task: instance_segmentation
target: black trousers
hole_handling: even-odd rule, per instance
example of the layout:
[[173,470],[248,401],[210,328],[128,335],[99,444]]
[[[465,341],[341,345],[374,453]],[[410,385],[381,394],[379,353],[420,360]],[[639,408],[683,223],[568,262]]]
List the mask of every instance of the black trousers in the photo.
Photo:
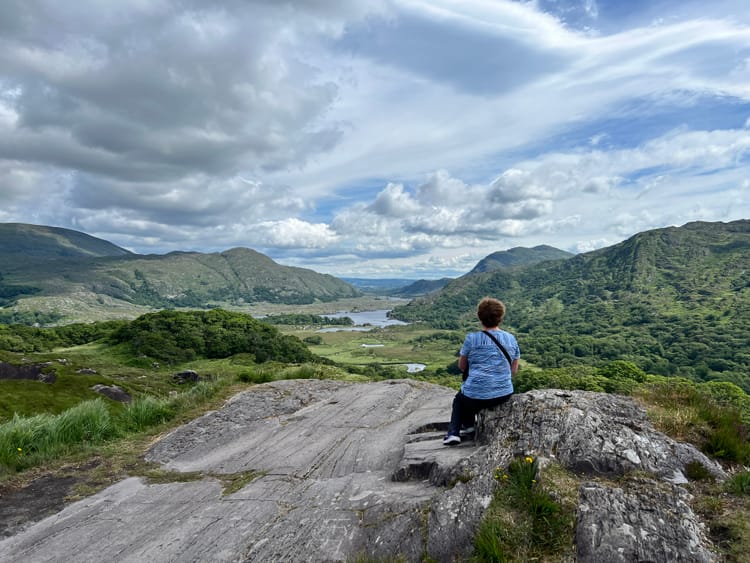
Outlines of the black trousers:
[[513,394],[489,399],[477,399],[468,397],[464,395],[459,391],[454,398],[452,406],[451,420],[449,425],[448,434],[458,435],[461,427],[469,427],[474,426],[475,416],[480,410],[494,407],[508,401]]

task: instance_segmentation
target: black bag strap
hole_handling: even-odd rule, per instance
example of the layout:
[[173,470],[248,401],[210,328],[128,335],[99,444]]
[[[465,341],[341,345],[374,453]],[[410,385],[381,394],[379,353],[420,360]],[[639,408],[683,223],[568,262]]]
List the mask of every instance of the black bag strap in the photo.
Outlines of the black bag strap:
[[481,331],[488,336],[497,346],[503,354],[507,360],[512,369],[512,361],[510,356],[506,349],[502,345],[495,336],[486,330]]

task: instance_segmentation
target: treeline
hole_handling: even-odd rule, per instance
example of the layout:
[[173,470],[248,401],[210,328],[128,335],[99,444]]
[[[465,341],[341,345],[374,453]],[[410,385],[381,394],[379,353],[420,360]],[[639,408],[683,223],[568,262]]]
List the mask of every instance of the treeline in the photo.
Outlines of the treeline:
[[290,325],[294,326],[317,325],[353,326],[355,322],[349,317],[339,317],[335,318],[331,317],[312,314],[278,314],[264,317],[262,321],[275,325]]
[[42,328],[19,324],[0,324],[0,350],[20,353],[43,352],[50,351],[56,348],[76,346],[104,339],[111,335],[114,331],[125,325],[129,321],[103,321],[94,323],[78,323],[56,327]]

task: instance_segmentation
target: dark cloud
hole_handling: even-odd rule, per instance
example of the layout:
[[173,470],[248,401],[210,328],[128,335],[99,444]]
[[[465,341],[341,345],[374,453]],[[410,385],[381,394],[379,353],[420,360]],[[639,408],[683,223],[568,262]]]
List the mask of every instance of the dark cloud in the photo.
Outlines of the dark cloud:
[[384,64],[398,67],[440,83],[446,83],[459,90],[479,95],[495,95],[519,88],[531,81],[552,71],[559,71],[571,61],[564,52],[546,47],[538,38],[524,37],[511,27],[469,25],[458,19],[449,25],[442,19],[426,17],[426,12],[417,13],[404,10],[395,18],[382,21],[375,26],[371,19],[359,25],[350,26],[336,45],[339,49],[370,58]]
[[0,41],[0,69],[3,89],[15,94],[5,98],[19,116],[14,129],[5,133],[0,144],[0,158],[25,160],[136,181],[177,179],[189,173],[231,174],[239,170],[267,171],[300,164],[313,154],[331,149],[341,136],[336,124],[320,125],[316,121],[337,96],[337,86],[319,79],[318,72],[297,57],[295,33],[279,33],[278,11],[286,8],[268,3],[197,3],[161,2],[142,9],[121,3],[77,3],[71,10],[59,3],[25,2],[14,5]]

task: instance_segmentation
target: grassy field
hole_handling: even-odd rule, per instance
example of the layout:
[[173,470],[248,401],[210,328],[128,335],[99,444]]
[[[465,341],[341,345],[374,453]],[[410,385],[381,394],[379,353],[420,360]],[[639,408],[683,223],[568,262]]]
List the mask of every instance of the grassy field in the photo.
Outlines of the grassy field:
[[457,360],[457,353],[463,340],[461,333],[423,328],[412,326],[391,326],[383,328],[375,328],[366,332],[351,331],[317,332],[317,328],[281,327],[282,331],[295,336],[303,340],[311,336],[321,336],[323,343],[316,345],[310,345],[310,349],[316,354],[342,364],[361,365],[375,364],[401,366],[406,370],[405,364],[413,363],[424,364],[426,372],[434,372]]

